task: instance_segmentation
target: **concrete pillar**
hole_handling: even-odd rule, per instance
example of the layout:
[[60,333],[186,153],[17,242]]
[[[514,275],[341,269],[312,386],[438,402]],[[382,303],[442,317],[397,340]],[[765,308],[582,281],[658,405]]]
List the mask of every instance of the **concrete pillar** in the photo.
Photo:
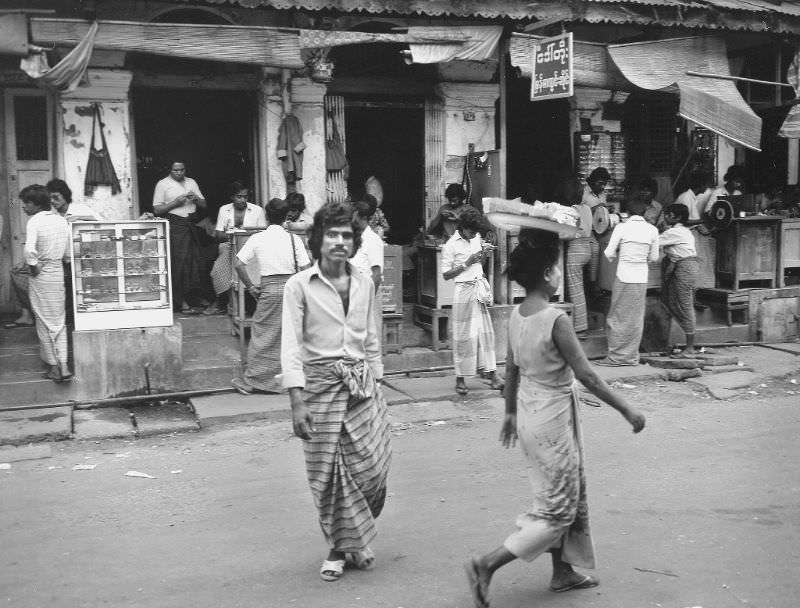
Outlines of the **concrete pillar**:
[[263,77],[257,94],[258,98],[259,168],[257,172],[259,202],[265,204],[270,198],[277,197],[284,198],[286,193],[286,184],[283,176],[281,160],[277,158],[277,151],[276,147],[283,109],[281,93],[281,71],[278,69],[264,68]]
[[460,183],[462,178],[464,157],[469,152],[469,144],[475,144],[475,151],[494,150],[497,145],[495,138],[495,124],[496,102],[500,95],[499,84],[443,82],[436,85],[436,95],[440,97],[444,107],[445,133],[445,162],[444,179],[445,183]]
[[325,136],[324,101],[327,88],[324,84],[317,83],[307,78],[292,78],[290,86],[290,101],[293,113],[299,120],[304,132],[303,139],[306,147],[303,153],[303,179],[296,183],[296,190],[305,194],[307,211],[312,215],[326,202]]
[[[102,220],[128,220],[139,216],[138,202],[134,197],[135,184],[134,143],[131,125],[129,92],[132,75],[129,71],[113,69],[88,69],[87,74],[88,86],[80,86],[73,92],[59,96],[57,103],[57,126],[58,176],[65,180],[73,192],[73,200],[88,204]],[[109,186],[99,186],[91,196],[84,196],[84,182],[92,132],[92,116],[91,105],[94,101],[100,105],[105,135],[110,157],[121,186],[121,192],[113,195]],[[95,139],[95,147],[100,148],[102,144],[98,128]]]

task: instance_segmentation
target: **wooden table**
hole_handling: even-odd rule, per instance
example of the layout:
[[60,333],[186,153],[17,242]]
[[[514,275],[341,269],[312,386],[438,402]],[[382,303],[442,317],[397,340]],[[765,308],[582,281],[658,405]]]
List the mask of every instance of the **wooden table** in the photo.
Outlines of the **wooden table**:
[[774,216],[754,216],[734,219],[728,229],[717,234],[716,265],[716,276],[719,283],[731,287],[735,292],[739,289],[740,283],[759,281],[759,287],[776,287],[778,265],[781,218]]

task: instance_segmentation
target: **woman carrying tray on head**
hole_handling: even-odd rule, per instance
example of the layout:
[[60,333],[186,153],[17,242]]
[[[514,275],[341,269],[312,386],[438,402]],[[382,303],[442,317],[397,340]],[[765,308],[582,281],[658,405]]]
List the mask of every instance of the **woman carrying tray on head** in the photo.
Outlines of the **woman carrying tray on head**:
[[493,575],[499,568],[519,558],[531,561],[546,552],[551,553],[553,572],[550,584],[551,591],[558,592],[595,587],[600,583],[596,578],[576,572],[572,567],[595,568],[595,555],[589,524],[583,449],[576,378],[592,393],[619,411],[637,433],[645,427],[645,417],[611,390],[592,368],[581,348],[565,312],[549,305],[550,297],[556,292],[561,277],[557,262],[559,254],[555,237],[546,233],[529,240],[527,231],[522,232],[519,245],[511,255],[508,276],[526,289],[526,299],[513,310],[509,323],[509,345],[506,363],[506,411],[500,434],[501,444],[513,448],[518,438],[528,463],[528,470],[534,492],[531,508],[516,519],[517,529],[500,546],[485,554],[473,558],[465,565],[475,608],[487,608],[489,585]]

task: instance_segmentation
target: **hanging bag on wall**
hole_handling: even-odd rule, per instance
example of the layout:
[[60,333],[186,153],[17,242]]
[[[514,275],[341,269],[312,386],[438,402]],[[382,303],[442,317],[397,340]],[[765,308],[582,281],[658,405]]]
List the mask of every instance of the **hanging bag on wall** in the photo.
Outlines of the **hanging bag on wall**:
[[[109,155],[104,133],[104,124],[101,119],[99,105],[95,103],[91,105],[93,110],[91,142],[85,177],[84,192],[85,196],[92,196],[97,186],[102,185],[110,186],[112,194],[117,194],[121,192],[121,187]],[[95,148],[95,131],[99,125],[102,147],[99,149]]]
[[336,121],[332,114],[328,114],[332,125],[332,131],[331,138],[326,140],[326,167],[327,171],[347,171],[348,167],[348,162],[345,154],[340,136],[336,125]]

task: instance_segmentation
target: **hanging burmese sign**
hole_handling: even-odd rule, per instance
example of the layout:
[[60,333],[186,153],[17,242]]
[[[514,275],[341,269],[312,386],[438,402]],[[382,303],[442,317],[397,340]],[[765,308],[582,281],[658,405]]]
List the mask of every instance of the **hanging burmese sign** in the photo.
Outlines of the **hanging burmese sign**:
[[534,48],[532,60],[532,72],[531,101],[569,97],[573,95],[573,72],[572,68],[573,44],[572,33],[565,33],[559,36],[539,40]]

